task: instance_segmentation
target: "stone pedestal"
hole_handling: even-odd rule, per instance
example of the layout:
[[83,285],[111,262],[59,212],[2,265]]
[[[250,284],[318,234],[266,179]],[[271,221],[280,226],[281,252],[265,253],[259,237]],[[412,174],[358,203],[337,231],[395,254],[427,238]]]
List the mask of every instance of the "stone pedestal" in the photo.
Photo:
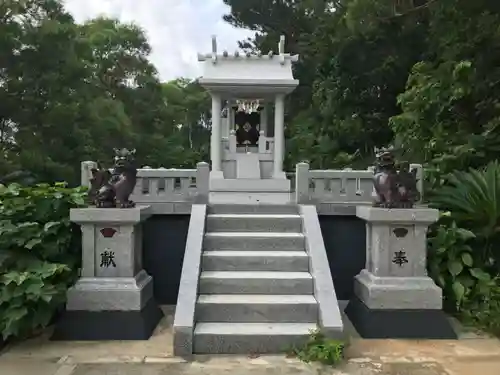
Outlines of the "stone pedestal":
[[350,301],[346,309],[346,313],[362,337],[369,338],[421,338],[448,339],[456,337],[449,320],[442,310],[442,291],[426,273],[426,234],[429,225],[438,219],[438,210],[426,208],[400,209],[389,209],[364,206],[357,206],[356,215],[366,221],[366,266],[354,280],[354,296]]
[[133,340],[148,339],[161,318],[163,314],[154,299],[152,277],[148,275],[142,267],[142,231],[141,222],[151,216],[150,206],[125,209],[105,209],[97,208],[71,209],[70,219],[81,226],[82,234],[82,268],[81,277],[73,287],[68,290],[66,309],[54,332],[53,339],[68,340]]

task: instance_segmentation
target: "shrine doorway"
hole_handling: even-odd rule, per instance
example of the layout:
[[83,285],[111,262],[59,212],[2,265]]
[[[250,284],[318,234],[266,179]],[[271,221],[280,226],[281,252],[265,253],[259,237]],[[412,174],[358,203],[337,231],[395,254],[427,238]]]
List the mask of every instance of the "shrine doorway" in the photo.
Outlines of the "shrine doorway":
[[247,113],[243,111],[238,111],[236,108],[234,121],[236,134],[237,147],[242,147],[257,146],[259,138],[260,132],[260,120],[261,116],[260,111],[256,111],[251,113]]

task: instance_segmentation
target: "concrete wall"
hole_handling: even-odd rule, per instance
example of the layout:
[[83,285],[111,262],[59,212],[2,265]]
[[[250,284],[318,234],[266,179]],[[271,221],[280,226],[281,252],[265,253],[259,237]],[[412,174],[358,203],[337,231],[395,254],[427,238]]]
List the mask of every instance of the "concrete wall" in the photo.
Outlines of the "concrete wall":
[[[144,225],[144,267],[149,274],[153,276],[154,284],[154,294],[159,304],[176,304],[189,222],[189,215],[155,215],[147,220]],[[338,300],[347,300],[352,296],[354,276],[358,274],[365,264],[365,222],[355,216],[335,215],[322,215],[320,219],[320,223]]]
[[189,225],[190,215],[155,215],[144,223],[143,242],[143,265],[148,274],[153,275],[154,291],[155,298],[159,304],[176,304],[187,235]]
[[321,229],[336,292],[338,300],[349,300],[353,294],[354,277],[364,268],[366,255],[365,222],[355,216],[333,215],[319,216]]

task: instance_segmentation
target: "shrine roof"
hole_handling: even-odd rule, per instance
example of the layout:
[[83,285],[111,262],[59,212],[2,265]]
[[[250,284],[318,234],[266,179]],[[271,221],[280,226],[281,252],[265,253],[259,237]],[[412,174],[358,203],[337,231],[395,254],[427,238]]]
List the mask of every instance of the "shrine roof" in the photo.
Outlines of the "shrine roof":
[[292,64],[298,61],[299,56],[284,53],[284,38],[282,35],[279,45],[279,53],[275,54],[271,51],[266,54],[258,53],[256,54],[236,52],[232,54],[225,51],[220,55],[217,51],[217,45],[216,38],[212,36],[212,53],[203,55],[204,54],[198,54],[198,60],[203,63],[203,74],[199,81],[200,84],[211,91],[248,93],[252,92],[257,93],[261,92],[274,93],[282,92],[287,93],[292,91],[298,85],[299,81],[293,78]]

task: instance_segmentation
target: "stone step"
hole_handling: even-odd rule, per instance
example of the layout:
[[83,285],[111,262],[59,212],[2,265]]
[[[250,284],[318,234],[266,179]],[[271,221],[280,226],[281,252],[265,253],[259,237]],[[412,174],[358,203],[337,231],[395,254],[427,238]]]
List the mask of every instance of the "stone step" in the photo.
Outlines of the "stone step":
[[[223,204],[224,205],[232,205],[235,201],[239,205],[295,205],[295,194],[288,192],[217,192],[211,191],[209,194],[209,198],[210,204],[215,205]],[[229,214],[233,212],[225,212]]]
[[202,271],[294,271],[298,272],[303,271],[309,271],[309,259],[308,254],[304,251],[253,251],[249,250],[241,251],[221,250],[223,251],[205,251],[202,255]]
[[318,309],[317,302],[313,295],[260,295],[238,294],[215,294],[213,295],[199,295],[196,308],[196,316],[197,321],[206,322],[244,322],[248,323],[255,322],[304,323],[312,323],[317,322]]
[[299,213],[297,204],[215,204],[208,207],[208,212],[212,214],[297,214]]
[[300,215],[296,214],[211,214],[207,216],[207,232],[285,232],[298,233],[302,232],[302,219]]
[[194,332],[194,353],[199,354],[241,354],[280,353],[289,351],[294,346],[302,346],[308,339],[312,330],[316,329],[316,323],[222,323],[197,323]]
[[203,245],[204,250],[279,250],[283,249],[292,250],[305,250],[305,244],[303,233],[267,232],[209,232],[205,234]]
[[204,271],[200,273],[199,288],[199,294],[296,294],[313,294],[313,281],[310,272],[279,272],[257,271]]
[[[280,192],[289,193],[291,189],[291,182],[287,179],[263,179],[259,177],[257,178],[240,178],[230,179],[226,178],[222,179],[210,179],[210,192],[242,192],[247,193],[256,192],[267,193]],[[241,168],[241,165],[237,166]]]

